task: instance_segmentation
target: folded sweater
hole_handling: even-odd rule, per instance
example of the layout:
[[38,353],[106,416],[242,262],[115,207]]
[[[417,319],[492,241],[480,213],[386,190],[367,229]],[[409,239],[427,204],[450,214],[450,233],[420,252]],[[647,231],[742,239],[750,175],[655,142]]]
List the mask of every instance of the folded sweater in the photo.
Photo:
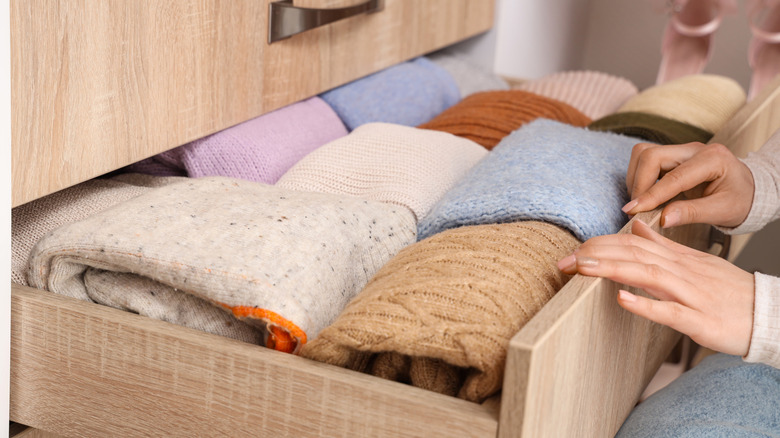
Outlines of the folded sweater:
[[450,228],[467,225],[512,222],[523,220],[547,221],[568,229],[582,241],[598,235],[616,233],[629,219],[620,209],[628,200],[625,178],[631,151],[638,139],[606,132],[596,132],[545,119],[538,119],[525,125],[508,136],[435,204],[430,213],[418,224],[418,238],[423,239]]
[[415,126],[426,122],[445,109],[457,103],[460,98],[458,87],[451,75],[441,67],[424,57],[420,57],[408,62],[401,63],[321,94],[320,97],[332,107],[350,131],[365,123],[376,122],[394,123],[409,126]]
[[[155,189],[77,222],[55,229],[38,242],[32,251],[28,279],[32,286],[80,299],[99,301],[105,293],[123,294],[128,289],[143,296],[152,281],[158,290],[191,294],[254,326],[267,330],[267,346],[292,353],[331,322],[347,303],[385,262],[402,248],[415,240],[415,221],[411,212],[388,204],[335,195],[290,191],[267,185],[220,177],[211,177],[184,181]],[[115,278],[122,273],[123,288],[99,288],[105,277]]]
[[638,93],[637,87],[630,81],[624,78],[596,71],[585,71],[574,71],[556,72],[541,78],[527,81],[515,87],[515,88],[562,101],[576,108],[592,119],[598,119],[614,112],[630,98]]
[[393,124],[379,123],[370,123],[361,126],[349,134],[326,145],[311,153],[283,175],[276,185],[286,189],[349,195],[398,205],[412,210],[418,220],[423,219],[435,202],[461,178],[475,164],[487,154],[486,150],[472,141],[449,134]]
[[271,184],[275,183],[283,173],[310,152],[331,141],[347,134],[346,129],[334,111],[321,98],[313,97],[290,105],[239,124],[152,157],[129,166],[128,171],[160,176],[187,176],[195,178],[210,176],[224,176]]
[[344,310],[335,321],[302,349],[302,355],[312,359],[412,384],[416,386],[478,402],[496,393],[501,387],[507,349],[511,338],[569,280],[555,265],[558,259],[570,253],[580,244],[568,231],[547,223],[527,221],[509,224],[470,226],[446,231],[403,249],[376,274],[365,288]]
[[471,95],[446,110],[427,123],[420,125],[419,128],[448,132],[474,141],[490,150],[506,136],[524,124],[539,118],[546,118],[581,127],[589,124],[592,120],[573,107],[563,102],[521,90],[508,90],[504,91],[487,91]]

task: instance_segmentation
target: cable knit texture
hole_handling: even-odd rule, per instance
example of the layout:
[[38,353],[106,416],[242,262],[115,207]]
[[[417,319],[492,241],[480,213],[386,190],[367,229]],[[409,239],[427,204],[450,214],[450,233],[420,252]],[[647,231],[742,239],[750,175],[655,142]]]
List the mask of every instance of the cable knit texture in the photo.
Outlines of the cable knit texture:
[[509,84],[503,79],[494,73],[471,61],[464,56],[448,50],[444,50],[425,56],[430,60],[448,72],[453,78],[458,87],[461,97],[464,98],[470,95],[481,91],[498,90],[505,90],[509,89]]
[[657,115],[634,112],[624,112],[606,116],[588,125],[588,129],[595,131],[610,132],[638,138],[650,142],[665,145],[682,144],[693,142],[707,143],[712,138],[713,134],[698,127]]
[[703,74],[696,74],[682,77],[648,88],[630,99],[618,109],[618,113],[629,112],[636,112],[652,114],[692,125],[712,133],[717,132],[746,101],[746,96],[742,87],[733,79],[723,76]]
[[360,127],[347,136],[329,143],[306,157],[283,176],[276,186],[287,189],[349,195],[399,205],[412,210],[418,220],[424,217],[436,201],[460,179],[472,167],[487,154],[486,150],[474,142],[445,133],[429,131],[400,125],[380,123],[370,123]]
[[426,58],[420,57],[408,62],[398,64],[376,73],[334,89],[320,95],[335,111],[350,131],[365,123],[376,122],[394,123],[409,126],[414,126],[427,122],[442,111],[458,102],[460,98],[458,87],[451,75],[445,70]]
[[127,273],[128,287],[136,288],[141,295],[148,284],[147,279],[206,300],[244,320],[269,331],[267,346],[291,352],[334,320],[346,304],[381,266],[402,248],[415,240],[415,221],[411,212],[388,204],[335,195],[290,191],[271,186],[221,177],[192,179],[156,189],[80,221],[58,228],[39,241],[32,251],[28,278],[31,286],[82,299],[94,299],[98,296],[86,281],[104,274]]
[[578,110],[563,102],[520,90],[482,92],[471,95],[425,124],[418,126],[422,128],[447,132],[475,141],[490,150],[504,138],[522,125],[538,118],[544,118],[582,127],[588,125],[592,120]]
[[435,205],[428,216],[418,224],[418,238],[423,239],[446,229],[467,225],[534,220],[548,221],[568,229],[583,241],[599,235],[616,233],[629,219],[620,209],[629,200],[625,184],[625,177],[632,147],[637,143],[638,139],[610,133],[594,132],[550,120],[538,119],[517,130],[504,139],[486,158],[482,160]]
[[129,166],[128,171],[163,176],[178,175],[196,178],[211,176],[224,176],[271,184],[275,183],[283,173],[303,157],[320,146],[347,134],[346,128],[332,109],[317,96],[285,107],[247,121]]
[[569,280],[554,264],[580,244],[568,231],[547,223],[527,221],[509,224],[470,226],[444,232],[403,249],[374,276],[366,287],[344,310],[337,320],[303,348],[302,355],[312,359],[401,381],[409,381],[413,385],[479,402],[494,394],[501,388],[507,349],[511,338]]
[[638,93],[637,87],[630,81],[624,78],[594,71],[568,71],[554,73],[542,78],[528,81],[515,88],[562,101],[579,110],[592,119],[597,119],[614,112],[630,98]]

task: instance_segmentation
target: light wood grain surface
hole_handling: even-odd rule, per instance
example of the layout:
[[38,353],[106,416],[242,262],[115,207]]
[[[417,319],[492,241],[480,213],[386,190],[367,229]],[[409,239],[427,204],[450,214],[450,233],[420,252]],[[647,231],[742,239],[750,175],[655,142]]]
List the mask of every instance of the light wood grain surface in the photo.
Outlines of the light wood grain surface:
[[15,423],[12,423],[10,429],[9,438],[64,438],[60,435],[55,434]]
[[[15,0],[11,2],[12,108],[12,202],[15,206],[314,95],[386,67],[445,46],[488,29],[493,21],[493,0],[386,0],[382,12],[354,17],[267,45],[267,13],[269,0],[169,0],[105,0],[85,1]],[[348,1],[310,0],[305,5],[344,6]]]
[[497,426],[495,406],[485,406],[240,342],[14,284],[12,289],[11,420],[66,436],[232,436],[242,436],[469,437],[495,437]]
[[[612,437],[639,398],[643,390],[679,338],[679,333],[634,315],[620,308],[616,301],[619,285],[609,280],[576,275],[511,341],[506,368],[501,407],[499,437]],[[665,233],[670,238],[700,249],[706,248],[709,226],[698,225],[676,228]],[[658,230],[660,209],[635,216]],[[632,288],[633,293],[646,294]],[[621,232],[629,231],[630,223]]]
[[[500,417],[499,437],[519,436],[613,436],[637,401],[645,387],[681,335],[676,332],[633,315],[618,306],[616,296],[619,285],[609,280],[585,277],[577,275],[511,340],[506,370]],[[741,158],[760,147],[780,126],[780,77],[777,77],[763,92],[736,113],[713,138],[712,142],[726,144]],[[669,238],[701,250],[709,249],[709,226],[693,225],[663,231]],[[660,209],[636,216],[659,230]],[[746,237],[734,236],[729,259],[733,260],[747,241]],[[641,290],[631,288],[632,292],[644,294]],[[630,230],[630,222],[621,232]]]

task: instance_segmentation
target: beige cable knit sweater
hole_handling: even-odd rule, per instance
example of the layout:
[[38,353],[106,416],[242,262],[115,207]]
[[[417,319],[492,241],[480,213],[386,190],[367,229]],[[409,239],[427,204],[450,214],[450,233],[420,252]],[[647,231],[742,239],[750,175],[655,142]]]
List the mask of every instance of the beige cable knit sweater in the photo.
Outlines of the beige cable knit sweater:
[[[756,231],[780,217],[780,129],[758,151],[751,153],[743,161],[752,172],[755,185],[753,204],[746,220],[736,228],[722,230],[730,234],[739,234]],[[753,328],[749,350],[744,360],[748,362],[761,362],[780,369],[780,278],[755,272],[755,295]]]

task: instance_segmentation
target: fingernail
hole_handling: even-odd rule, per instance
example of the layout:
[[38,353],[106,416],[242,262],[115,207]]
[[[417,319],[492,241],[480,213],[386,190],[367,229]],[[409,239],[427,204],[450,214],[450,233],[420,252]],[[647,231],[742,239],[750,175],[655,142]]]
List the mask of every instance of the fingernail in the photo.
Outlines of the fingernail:
[[680,211],[675,209],[670,211],[666,214],[662,216],[661,225],[664,228],[673,227],[680,223],[681,215]]
[[575,260],[579,266],[592,267],[598,266],[599,262],[598,259],[587,257],[579,257]]
[[627,291],[623,290],[619,290],[618,295],[619,295],[619,299],[623,301],[628,303],[632,303],[637,301],[637,297],[633,294],[632,294]]
[[628,213],[638,204],[638,200],[634,199],[629,202],[622,207],[621,209],[624,213]]
[[560,270],[564,270],[568,268],[573,266],[576,262],[576,258],[574,254],[572,254],[560,260],[557,264],[557,265]]

